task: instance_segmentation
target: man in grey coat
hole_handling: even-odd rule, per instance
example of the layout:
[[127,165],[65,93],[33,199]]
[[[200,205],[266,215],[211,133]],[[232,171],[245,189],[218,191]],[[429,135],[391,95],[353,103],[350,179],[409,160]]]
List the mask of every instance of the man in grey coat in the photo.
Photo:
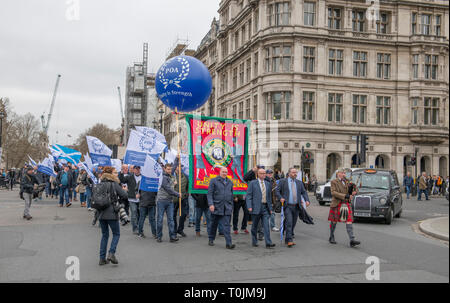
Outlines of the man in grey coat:
[[264,236],[266,244],[266,248],[271,248],[275,247],[270,238],[270,230],[269,221],[272,211],[272,184],[265,180],[266,176],[266,170],[261,168],[257,173],[258,178],[249,183],[246,198],[247,207],[251,215],[253,224],[251,232],[252,234],[252,243],[253,247],[258,247],[257,232],[259,221],[262,220],[262,225],[264,229]]
[[211,227],[209,231],[209,245],[213,247],[219,222],[223,225],[223,230],[226,241],[226,249],[234,249],[235,245],[232,242],[230,231],[230,222],[233,209],[233,183],[227,178],[228,170],[226,167],[221,167],[219,176],[211,180],[208,190],[207,198],[209,207],[211,214]]

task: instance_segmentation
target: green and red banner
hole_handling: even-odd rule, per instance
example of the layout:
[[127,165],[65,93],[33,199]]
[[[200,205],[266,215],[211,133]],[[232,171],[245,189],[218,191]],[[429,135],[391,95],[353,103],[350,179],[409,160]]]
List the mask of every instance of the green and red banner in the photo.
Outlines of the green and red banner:
[[220,166],[228,167],[228,177],[233,183],[234,194],[245,194],[247,190],[247,184],[244,182],[243,177],[247,170],[247,160],[249,140],[249,134],[251,122],[252,121],[188,115],[186,117],[189,140],[190,152],[189,151],[190,164],[189,193],[207,193],[210,181],[219,175]]

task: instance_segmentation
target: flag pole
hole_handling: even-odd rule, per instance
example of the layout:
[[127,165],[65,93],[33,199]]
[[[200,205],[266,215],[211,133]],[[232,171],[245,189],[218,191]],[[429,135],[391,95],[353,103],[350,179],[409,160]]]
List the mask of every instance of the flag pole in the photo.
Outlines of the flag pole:
[[179,122],[179,114],[177,108],[175,108],[176,120],[177,135],[178,155],[178,184],[180,197],[179,198],[179,214],[181,218],[181,156],[180,141]]

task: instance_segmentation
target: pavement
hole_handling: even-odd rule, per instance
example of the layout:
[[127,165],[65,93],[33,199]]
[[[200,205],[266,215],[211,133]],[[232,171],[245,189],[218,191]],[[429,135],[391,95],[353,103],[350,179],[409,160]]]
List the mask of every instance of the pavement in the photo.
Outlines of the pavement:
[[[121,227],[121,236],[117,253],[119,265],[98,267],[98,253],[101,234],[99,228],[91,225],[92,213],[81,207],[79,202],[74,202],[71,208],[58,208],[56,199],[46,199],[33,203],[31,209],[32,221],[22,220],[23,201],[18,198],[18,190],[10,191],[0,190],[0,282],[58,282],[73,283],[66,279],[67,257],[76,256],[80,262],[80,282],[107,282],[111,283],[134,282],[189,282],[200,283],[219,282],[247,283],[251,282],[286,283],[298,282],[309,283],[398,283],[424,283],[449,282],[449,243],[425,236],[412,227],[419,222],[432,218],[448,217],[448,202],[442,199],[420,202],[413,200],[405,200],[402,218],[396,218],[390,226],[379,222],[362,222],[354,224],[355,236],[363,243],[357,248],[349,248],[348,237],[343,224],[337,227],[336,234],[337,245],[328,244],[329,226],[327,220],[329,207],[321,207],[314,199],[308,210],[316,225],[308,225],[298,222],[295,232],[297,245],[291,249],[280,243],[280,233],[271,233],[272,240],[277,246],[272,250],[267,250],[262,242],[258,248],[252,248],[250,234],[232,235],[236,250],[226,250],[224,237],[217,237],[215,247],[209,247],[205,229],[202,225],[201,237],[196,237],[194,228],[185,228],[186,238],[181,238],[178,243],[169,243],[166,222],[163,231],[163,243],[158,243],[152,238],[140,239],[133,235],[130,226]],[[366,273],[369,268],[368,257],[376,257],[380,263],[380,280],[367,281]],[[148,222],[145,227],[146,236],[150,235]],[[277,225],[281,218],[277,214]]]
[[446,217],[429,219],[421,222],[420,221],[419,226],[420,230],[426,234],[431,236],[445,241],[449,241],[449,218],[448,216]]

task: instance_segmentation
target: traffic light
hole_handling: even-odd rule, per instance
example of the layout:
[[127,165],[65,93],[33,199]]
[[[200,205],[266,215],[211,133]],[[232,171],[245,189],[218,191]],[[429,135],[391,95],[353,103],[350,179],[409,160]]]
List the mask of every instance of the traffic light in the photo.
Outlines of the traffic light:
[[368,150],[368,144],[369,146],[368,139],[369,139],[367,135],[361,135],[360,146],[361,162],[364,163],[366,162],[366,153]]
[[415,166],[416,164],[416,157],[412,157],[411,160],[410,164],[411,166]]

